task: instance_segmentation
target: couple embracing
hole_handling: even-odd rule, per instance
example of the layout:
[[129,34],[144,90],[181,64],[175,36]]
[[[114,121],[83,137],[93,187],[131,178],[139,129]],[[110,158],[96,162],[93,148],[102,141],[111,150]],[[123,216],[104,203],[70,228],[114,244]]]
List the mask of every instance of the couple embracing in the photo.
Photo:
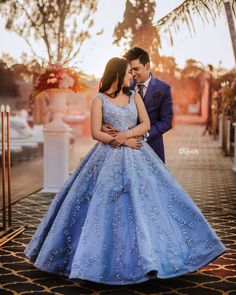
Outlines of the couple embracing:
[[[163,162],[165,162],[164,147],[162,135],[170,129],[173,115],[171,91],[169,85],[153,76],[150,71],[150,59],[148,53],[144,50],[138,47],[134,47],[126,53],[125,57],[129,64],[128,71],[133,79],[131,86],[135,93],[140,95],[143,101],[148,114],[151,126],[150,130],[144,134],[143,138],[144,138]],[[103,126],[102,131],[103,131],[109,134],[115,135],[118,130],[109,126]],[[113,95],[117,85],[114,85],[114,89],[111,89],[112,93],[108,93],[106,88],[103,84],[100,90],[110,97]],[[140,138],[137,138],[137,141],[130,141],[133,147],[139,148],[140,144]],[[116,59],[111,59],[110,64],[115,62]],[[108,72],[105,71],[104,75],[110,76]],[[109,65],[108,63],[107,70],[108,70]]]
[[[62,275],[72,279],[81,279],[100,283],[122,285],[140,283],[150,279],[164,279],[178,276],[195,271],[208,264],[226,251],[225,247],[191,198],[175,179],[164,164],[164,151],[162,134],[170,129],[173,113],[170,86],[154,77],[150,71],[150,62],[148,52],[136,47],[127,52],[126,58],[113,58],[106,65],[100,86],[99,92],[93,101],[91,109],[91,129],[93,138],[98,141],[87,154],[77,168],[57,193],[25,251],[26,256],[33,261],[35,266],[43,271]],[[130,87],[131,79],[135,83]]]

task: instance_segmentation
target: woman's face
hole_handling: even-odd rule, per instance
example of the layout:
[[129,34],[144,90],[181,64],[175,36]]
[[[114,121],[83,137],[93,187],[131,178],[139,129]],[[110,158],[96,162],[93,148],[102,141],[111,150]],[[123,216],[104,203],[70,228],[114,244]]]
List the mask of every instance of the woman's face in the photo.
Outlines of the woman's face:
[[132,77],[130,65],[128,65],[126,71],[126,75],[125,73],[123,84],[122,86],[125,87],[130,87],[130,83],[132,79]]

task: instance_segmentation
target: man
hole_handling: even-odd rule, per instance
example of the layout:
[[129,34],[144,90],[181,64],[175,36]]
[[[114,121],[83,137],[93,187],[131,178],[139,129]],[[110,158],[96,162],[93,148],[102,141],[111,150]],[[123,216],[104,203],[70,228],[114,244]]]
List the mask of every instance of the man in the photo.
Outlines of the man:
[[[172,127],[172,123],[173,113],[172,104],[171,89],[169,85],[153,76],[150,71],[150,59],[148,53],[144,50],[138,47],[134,47],[125,54],[125,58],[129,61],[131,68],[134,84],[131,88],[132,88],[140,94],[144,101],[150,120],[151,124],[151,128],[149,132],[144,137],[147,142],[153,149],[162,161],[165,162],[164,146],[163,141],[163,134],[168,131]],[[108,132],[108,133],[114,131],[113,127],[105,125],[107,126],[103,126],[103,131]]]

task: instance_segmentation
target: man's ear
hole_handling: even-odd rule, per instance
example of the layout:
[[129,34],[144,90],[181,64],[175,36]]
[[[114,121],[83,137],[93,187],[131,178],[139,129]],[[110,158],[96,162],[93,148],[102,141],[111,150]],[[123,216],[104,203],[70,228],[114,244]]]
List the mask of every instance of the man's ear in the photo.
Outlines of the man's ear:
[[148,71],[150,71],[150,62],[149,62],[145,64],[145,69]]

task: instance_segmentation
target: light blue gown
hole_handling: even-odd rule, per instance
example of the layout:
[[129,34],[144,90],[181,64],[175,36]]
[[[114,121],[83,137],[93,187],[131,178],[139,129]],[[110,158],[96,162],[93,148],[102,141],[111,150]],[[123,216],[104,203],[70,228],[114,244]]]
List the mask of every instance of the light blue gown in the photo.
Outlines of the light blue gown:
[[[194,271],[206,265],[226,251],[226,249],[191,198],[177,182],[163,163],[147,143],[143,141],[143,146],[139,149],[134,149],[124,146],[114,149],[109,144],[97,143],[88,153],[75,171],[62,186],[60,190],[56,195],[42,221],[25,251],[26,256],[34,261],[34,265],[43,271],[57,274],[72,278],[77,278],[101,283],[122,285],[139,283],[150,279],[148,272],[156,270],[156,277],[164,279],[178,276]],[[119,107],[100,93],[98,93],[103,105],[103,122],[110,124],[121,131],[127,130],[129,126],[133,126],[137,124],[138,115],[134,99],[134,92],[131,93],[129,105]]]

